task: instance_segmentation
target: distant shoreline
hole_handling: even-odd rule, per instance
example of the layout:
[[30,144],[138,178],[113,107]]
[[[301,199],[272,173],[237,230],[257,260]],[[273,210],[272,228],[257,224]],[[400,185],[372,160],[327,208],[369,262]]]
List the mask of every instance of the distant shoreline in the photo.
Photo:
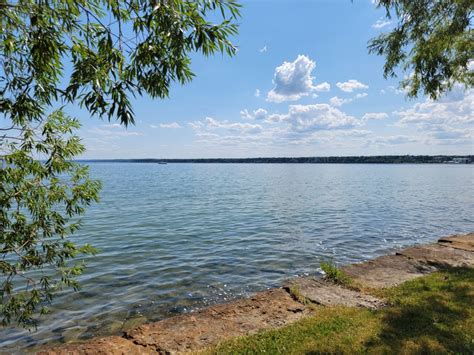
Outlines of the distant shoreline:
[[342,156],[320,157],[271,157],[249,158],[208,158],[186,159],[158,159],[154,158],[136,159],[88,159],[78,160],[79,162],[90,163],[94,163],[98,162],[103,163],[168,163],[219,163],[223,164],[228,163],[266,164],[273,163],[300,164],[474,164],[474,155],[438,155],[434,156],[426,155],[394,155],[392,156]]

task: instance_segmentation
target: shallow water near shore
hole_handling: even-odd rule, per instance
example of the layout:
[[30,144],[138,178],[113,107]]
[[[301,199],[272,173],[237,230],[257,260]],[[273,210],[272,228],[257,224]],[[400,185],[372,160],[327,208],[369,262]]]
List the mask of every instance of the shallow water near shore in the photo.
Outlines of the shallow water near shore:
[[99,254],[86,260],[88,267],[79,280],[82,286],[81,292],[65,292],[54,300],[51,313],[44,317],[37,331],[31,332],[13,328],[0,330],[0,349],[18,350],[39,344],[83,339],[94,336],[118,333],[123,329],[178,313],[186,312],[278,285],[285,279],[297,275],[317,273],[320,260],[330,258],[342,264],[366,260],[404,246],[433,241],[439,236],[474,231],[474,165],[358,165],[248,164],[176,164],[92,163],[90,175],[103,181],[101,202],[89,208],[82,228],[73,239],[79,242],[90,243],[100,250]]

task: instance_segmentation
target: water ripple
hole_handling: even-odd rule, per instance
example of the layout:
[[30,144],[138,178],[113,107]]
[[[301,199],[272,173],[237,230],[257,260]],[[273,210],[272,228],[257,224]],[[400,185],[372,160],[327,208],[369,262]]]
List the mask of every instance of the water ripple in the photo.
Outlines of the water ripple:
[[432,165],[361,165],[225,164],[221,165],[191,164],[91,164],[92,175],[103,181],[102,202],[89,208],[82,230],[73,239],[92,244],[101,250],[97,256],[85,258],[89,267],[80,280],[83,289],[78,293],[64,292],[55,299],[51,314],[45,316],[37,332],[30,333],[13,328],[0,330],[0,348],[17,350],[37,344],[64,340],[66,336],[81,339],[93,336],[116,333],[131,320],[152,321],[177,313],[192,312],[201,307],[279,285],[285,278],[318,273],[320,260],[331,258],[339,264],[366,260],[404,246],[433,240],[440,236],[474,230],[474,170],[472,166]]

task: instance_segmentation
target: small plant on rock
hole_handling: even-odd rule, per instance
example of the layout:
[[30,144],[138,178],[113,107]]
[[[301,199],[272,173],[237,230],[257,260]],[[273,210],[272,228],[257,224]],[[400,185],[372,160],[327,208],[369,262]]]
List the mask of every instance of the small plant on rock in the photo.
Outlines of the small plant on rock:
[[328,261],[320,262],[320,266],[324,274],[324,278],[335,283],[336,284],[346,286],[352,286],[352,279],[343,271],[332,261]]

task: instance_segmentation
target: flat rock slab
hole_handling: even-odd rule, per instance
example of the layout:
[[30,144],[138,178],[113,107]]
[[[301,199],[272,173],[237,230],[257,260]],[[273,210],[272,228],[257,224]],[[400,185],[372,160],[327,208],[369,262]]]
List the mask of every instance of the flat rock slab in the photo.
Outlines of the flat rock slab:
[[441,238],[438,240],[438,244],[444,246],[448,246],[452,248],[459,249],[467,251],[474,252],[474,233],[469,233],[471,234],[461,235],[457,235],[449,237],[445,237]]
[[449,267],[474,267],[474,253],[469,251],[438,245],[440,244],[430,244],[426,245],[422,245],[398,251],[397,254],[401,255],[421,263],[434,266],[438,268]]
[[[312,313],[311,308],[298,302],[284,289],[278,288],[259,293],[249,298],[236,300],[230,303],[217,305],[192,313],[185,314],[135,328],[125,333],[123,337],[114,336],[92,339],[84,343],[67,344],[38,351],[37,354],[157,354],[169,354],[196,351],[233,337],[253,334],[263,330],[281,327],[296,321]],[[398,251],[395,255],[383,256],[370,261],[346,266],[342,268],[345,273],[363,286],[375,288],[389,287],[438,270],[445,267],[474,267],[474,233],[466,235],[441,238],[438,243],[414,247]],[[325,306],[338,305],[377,308],[385,305],[379,299],[313,278],[306,277],[292,280],[291,285],[296,286],[301,295],[314,302]]]
[[140,354],[149,354],[156,353],[148,349],[142,347],[122,337],[116,336],[111,336],[109,337],[94,339],[84,343],[77,343],[67,344],[39,351],[34,354],[41,355],[57,355],[88,354],[92,355],[99,354],[114,354],[112,355],[125,354],[137,355]]
[[125,337],[129,340],[145,349],[150,349],[160,353],[174,353],[198,350],[232,337],[252,334],[265,329],[277,328],[296,321],[309,314],[311,310],[293,299],[284,289],[274,289],[259,293],[250,298],[237,300],[231,303],[213,306],[203,310],[170,318],[154,323],[141,326],[126,333]]
[[312,302],[325,306],[336,306],[340,305],[352,307],[364,307],[372,309],[377,309],[382,307],[386,304],[381,300],[372,296],[357,292],[323,280],[311,277],[300,277],[292,280],[288,282],[288,287],[294,287],[299,294]]
[[344,272],[358,283],[364,286],[374,288],[381,288],[394,286],[417,277],[436,271],[435,267],[428,265],[401,255],[390,255],[379,257],[373,260],[361,263],[349,265],[342,268]]

